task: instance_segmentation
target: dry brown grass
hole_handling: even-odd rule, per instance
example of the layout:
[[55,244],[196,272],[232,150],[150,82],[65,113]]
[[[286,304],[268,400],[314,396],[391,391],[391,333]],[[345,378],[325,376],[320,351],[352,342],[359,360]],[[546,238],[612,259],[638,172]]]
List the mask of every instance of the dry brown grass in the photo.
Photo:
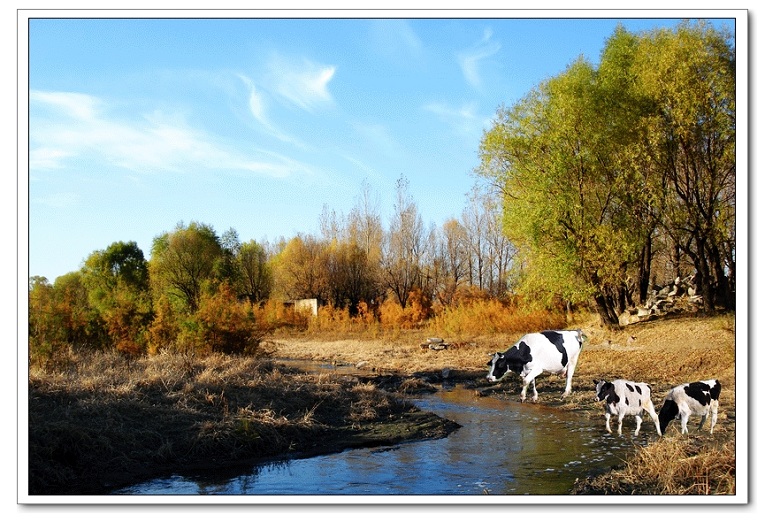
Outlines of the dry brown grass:
[[392,424],[418,412],[409,404],[368,385],[323,374],[304,374],[263,360],[218,354],[201,359],[167,353],[131,361],[113,354],[71,353],[67,364],[53,374],[34,367],[29,376],[29,494],[94,494],[147,477],[193,469],[235,469],[268,457],[295,456],[316,451],[338,451],[352,446],[403,440],[408,437],[445,435],[442,422],[431,413],[415,419],[427,433],[384,433],[365,438],[364,430],[376,430],[379,423]]
[[736,491],[736,462],[735,445],[731,439],[709,441],[706,435],[691,435],[684,437],[665,437],[646,447],[638,448],[634,456],[626,462],[624,467],[594,478],[578,483],[574,490],[575,494],[595,494],[662,495],[734,495]]

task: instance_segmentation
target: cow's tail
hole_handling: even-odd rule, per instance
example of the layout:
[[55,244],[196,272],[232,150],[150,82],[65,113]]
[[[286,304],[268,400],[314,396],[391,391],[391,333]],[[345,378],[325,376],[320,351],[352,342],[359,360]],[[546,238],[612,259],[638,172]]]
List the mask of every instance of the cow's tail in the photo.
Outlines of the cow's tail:
[[576,338],[580,345],[581,346],[587,340],[587,336],[583,333],[581,329],[577,329],[576,332]]

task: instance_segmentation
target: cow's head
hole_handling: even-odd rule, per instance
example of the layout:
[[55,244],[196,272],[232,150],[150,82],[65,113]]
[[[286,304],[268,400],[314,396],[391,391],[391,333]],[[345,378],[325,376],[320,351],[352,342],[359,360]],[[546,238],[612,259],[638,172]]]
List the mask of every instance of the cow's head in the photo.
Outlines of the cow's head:
[[505,353],[497,352],[487,364],[490,368],[486,378],[490,382],[495,382],[502,378],[509,370],[507,357]]
[[595,401],[598,402],[605,400],[611,395],[615,394],[614,390],[615,388],[613,383],[602,380],[593,380],[595,387]]

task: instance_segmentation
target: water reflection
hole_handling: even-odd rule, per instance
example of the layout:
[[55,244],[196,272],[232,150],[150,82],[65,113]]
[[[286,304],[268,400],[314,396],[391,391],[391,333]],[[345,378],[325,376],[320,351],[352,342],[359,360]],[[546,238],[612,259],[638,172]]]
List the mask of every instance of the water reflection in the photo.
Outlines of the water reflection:
[[350,450],[345,452],[260,466],[233,478],[172,477],[151,481],[120,490],[115,494],[130,495],[520,495],[565,495],[572,487],[576,479],[619,463],[635,444],[646,445],[652,436],[645,432],[634,438],[626,429],[623,437],[607,434],[601,420],[547,406],[476,396],[472,390],[453,387],[414,401],[421,408],[459,423],[462,427],[444,439],[401,444],[392,447]]

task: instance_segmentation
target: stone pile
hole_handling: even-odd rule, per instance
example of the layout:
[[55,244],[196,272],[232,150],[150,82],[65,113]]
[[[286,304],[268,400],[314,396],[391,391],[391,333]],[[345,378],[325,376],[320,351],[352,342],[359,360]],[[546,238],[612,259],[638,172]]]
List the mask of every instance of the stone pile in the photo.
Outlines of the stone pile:
[[678,276],[672,283],[651,289],[644,305],[626,309],[620,316],[619,321],[622,326],[652,319],[670,314],[697,312],[702,306],[702,296],[698,295],[696,286],[694,282],[694,274],[682,279]]
[[426,342],[420,344],[420,348],[426,349],[439,350],[447,349],[449,347],[449,343],[447,343],[441,338],[434,337],[430,338],[427,338]]

